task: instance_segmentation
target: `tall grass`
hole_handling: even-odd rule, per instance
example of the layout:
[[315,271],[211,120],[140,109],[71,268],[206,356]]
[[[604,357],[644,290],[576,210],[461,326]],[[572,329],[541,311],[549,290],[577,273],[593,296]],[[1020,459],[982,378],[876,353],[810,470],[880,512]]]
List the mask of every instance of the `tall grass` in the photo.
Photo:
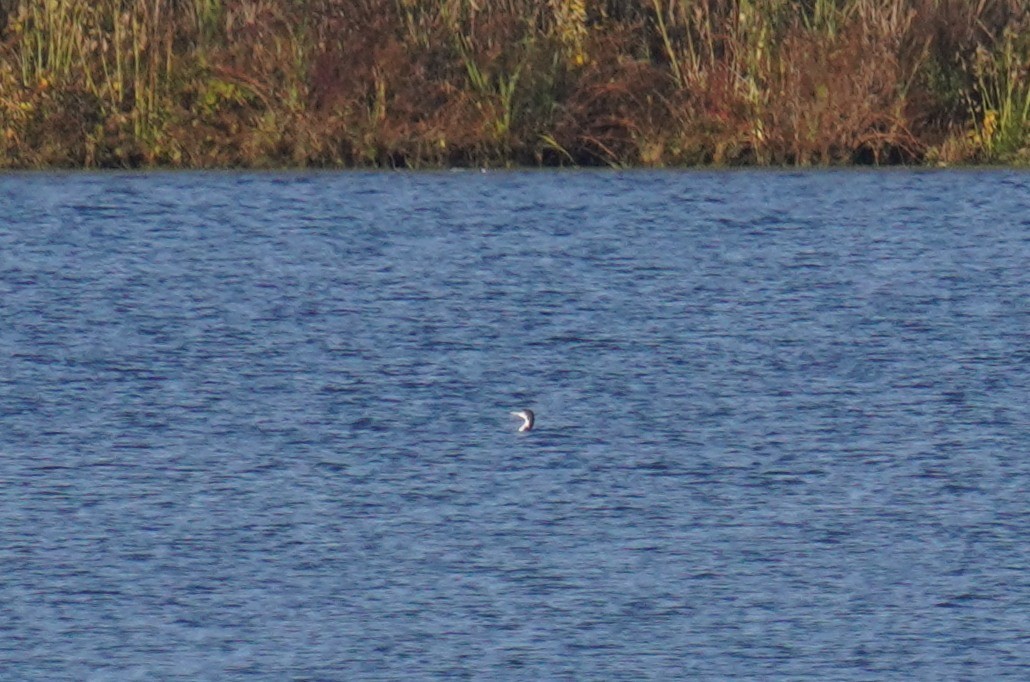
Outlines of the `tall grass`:
[[973,68],[975,76],[975,94],[978,100],[972,107],[975,112],[974,137],[990,161],[1015,161],[1021,158],[1025,162],[1030,162],[1030,58],[1030,21],[1027,21],[1020,32],[1010,27],[1004,31],[1000,49],[993,53],[981,48],[975,58]]
[[0,6],[0,165],[166,165],[170,166],[563,164],[660,165],[708,163],[808,164],[978,161],[1030,163],[1030,7],[1022,0],[550,0],[6,0]]
[[[64,0],[21,0],[9,22],[5,56],[18,65],[21,87],[40,95],[32,106],[41,109],[40,115],[61,119],[62,112],[44,108],[72,102],[73,110],[65,113],[58,126],[75,138],[65,142],[73,147],[84,141],[88,148],[103,144],[104,128],[124,128],[126,146],[117,143],[111,151],[130,164],[148,160],[144,148],[151,150],[159,143],[161,116],[172,94],[172,76],[175,59],[176,12],[182,12],[182,4],[168,0],[143,0],[139,2]],[[75,113],[96,115],[81,117],[82,128],[76,129]],[[7,98],[14,83],[8,81],[3,89]],[[85,125],[95,118],[100,120],[96,127]]]

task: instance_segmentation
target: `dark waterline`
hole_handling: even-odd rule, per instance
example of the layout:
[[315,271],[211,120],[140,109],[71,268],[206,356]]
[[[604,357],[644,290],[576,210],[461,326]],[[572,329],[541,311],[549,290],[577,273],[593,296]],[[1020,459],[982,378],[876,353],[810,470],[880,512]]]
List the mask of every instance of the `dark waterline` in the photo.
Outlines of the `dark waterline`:
[[[0,176],[0,669],[12,679],[990,679],[1024,680],[1030,664],[1030,463],[1030,267],[1030,173],[998,172],[672,172],[24,174]],[[510,410],[534,409],[535,431],[518,435]]]

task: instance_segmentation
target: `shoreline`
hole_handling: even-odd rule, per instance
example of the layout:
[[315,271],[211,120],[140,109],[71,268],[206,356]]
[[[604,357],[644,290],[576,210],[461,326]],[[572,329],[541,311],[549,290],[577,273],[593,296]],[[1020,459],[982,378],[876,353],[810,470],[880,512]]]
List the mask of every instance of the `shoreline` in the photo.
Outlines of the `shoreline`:
[[89,6],[38,0],[0,2],[0,168],[278,169],[615,167],[624,168],[1030,166],[1030,7],[1020,0],[927,3],[914,0],[715,1],[647,0],[506,0],[494,3],[448,0],[166,0],[130,4],[101,0]]
[[29,168],[0,167],[0,177],[37,176],[72,176],[95,175],[103,176],[192,175],[312,176],[363,175],[389,175],[412,176],[453,175],[486,176],[491,175],[543,174],[654,175],[778,175],[832,173],[843,175],[924,174],[964,174],[999,173],[1030,174],[1030,165],[985,164],[943,165],[846,165],[798,167],[794,166],[733,166],[625,167],[577,166],[519,166],[480,168],[456,167],[422,168],[330,167],[301,167],[297,166],[220,168],[214,167],[48,167]]

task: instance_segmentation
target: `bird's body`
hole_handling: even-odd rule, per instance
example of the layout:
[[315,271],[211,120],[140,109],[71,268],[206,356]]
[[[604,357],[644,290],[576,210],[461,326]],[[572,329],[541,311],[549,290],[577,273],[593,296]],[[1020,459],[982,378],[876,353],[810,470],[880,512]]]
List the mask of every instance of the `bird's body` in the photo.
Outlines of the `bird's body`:
[[511,412],[512,415],[523,419],[523,423],[517,431],[522,432],[530,431],[533,427],[534,423],[534,414],[530,409],[525,409],[517,412]]

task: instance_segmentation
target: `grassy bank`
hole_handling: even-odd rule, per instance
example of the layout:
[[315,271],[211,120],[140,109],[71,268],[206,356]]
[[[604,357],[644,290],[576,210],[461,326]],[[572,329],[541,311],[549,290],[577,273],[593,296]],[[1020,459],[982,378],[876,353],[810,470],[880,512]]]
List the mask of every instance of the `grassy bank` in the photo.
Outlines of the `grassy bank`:
[[628,165],[905,163],[926,164],[985,163],[1030,164],[1030,3],[1023,0],[243,0],[0,0],[0,167],[183,167],[535,165],[588,164]]

